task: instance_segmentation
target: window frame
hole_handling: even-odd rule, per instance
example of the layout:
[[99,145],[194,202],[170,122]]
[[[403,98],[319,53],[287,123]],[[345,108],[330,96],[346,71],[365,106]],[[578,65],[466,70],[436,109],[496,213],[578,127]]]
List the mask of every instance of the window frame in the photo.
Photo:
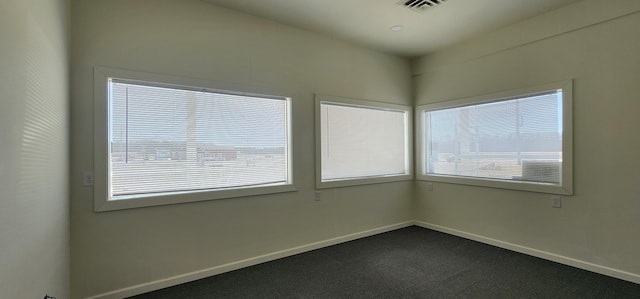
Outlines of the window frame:
[[[316,151],[315,155],[316,175],[316,188],[320,189],[362,185],[414,180],[413,167],[413,106],[380,102],[315,94],[315,133]],[[382,175],[322,181],[322,155],[321,132],[321,104],[325,102],[344,106],[383,110],[401,111],[405,113],[405,153],[406,157],[405,162],[405,174],[391,175]]]
[[[164,75],[102,67],[94,67],[94,186],[94,211],[98,212],[125,209],[174,204],[277,193],[298,191],[293,183],[292,110],[292,97],[280,95],[287,93],[280,90],[254,87]],[[109,82],[110,78],[132,82],[136,81],[149,84],[156,84],[163,87],[174,87],[182,89],[207,91],[273,98],[281,98],[286,101],[286,112],[287,180],[285,184],[263,185],[252,187],[235,187],[193,191],[157,193],[146,196],[139,196],[123,199],[110,199],[110,184],[109,139],[110,119]]]
[[[486,187],[544,193],[566,195],[573,195],[573,89],[573,80],[556,82],[496,93],[422,105],[417,106],[415,111],[416,127],[416,158],[417,180],[424,181],[447,183]],[[562,90],[562,156],[561,179],[559,184],[536,182],[473,177],[465,177],[427,173],[426,164],[426,151],[425,112],[441,110],[504,101],[534,95],[555,90]]]

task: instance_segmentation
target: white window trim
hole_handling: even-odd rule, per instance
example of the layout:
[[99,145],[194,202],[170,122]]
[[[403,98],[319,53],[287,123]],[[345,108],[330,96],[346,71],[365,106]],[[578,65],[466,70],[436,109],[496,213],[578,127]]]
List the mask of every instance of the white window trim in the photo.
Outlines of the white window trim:
[[[573,128],[572,124],[573,114],[572,109],[573,93],[572,80],[567,80],[520,89],[480,96],[416,106],[416,148],[417,180],[468,185],[545,193],[568,195],[573,195]],[[563,136],[562,140],[563,156],[560,184],[480,178],[475,178],[441,175],[428,174],[425,165],[425,151],[424,112],[466,106],[473,104],[480,104],[500,101],[516,97],[520,97],[558,89],[562,89],[562,104]]]
[[[372,184],[412,180],[414,179],[413,172],[413,122],[412,107],[402,105],[387,103],[363,100],[323,95],[315,95],[315,133],[316,185],[317,189],[331,188]],[[405,162],[405,166],[407,174],[378,176],[344,179],[340,180],[322,181],[322,166],[321,143],[321,111],[320,107],[322,102],[327,102],[352,106],[360,106],[366,108],[385,109],[406,112],[407,119],[406,120],[406,136],[407,144],[405,145],[407,158]]]
[[152,82],[168,85],[203,88],[209,90],[229,91],[231,90],[250,95],[273,95],[286,94],[281,90],[277,90],[216,82],[133,71],[102,67],[95,67],[94,73],[94,210],[97,212],[191,202],[276,193],[297,191],[292,178],[293,173],[291,125],[291,99],[286,96],[281,96],[288,99],[287,110],[289,123],[287,128],[288,164],[288,182],[284,184],[244,188],[228,188],[195,192],[175,192],[128,199],[109,200],[109,162],[108,147],[109,113],[108,82],[109,78],[115,78],[133,81]]

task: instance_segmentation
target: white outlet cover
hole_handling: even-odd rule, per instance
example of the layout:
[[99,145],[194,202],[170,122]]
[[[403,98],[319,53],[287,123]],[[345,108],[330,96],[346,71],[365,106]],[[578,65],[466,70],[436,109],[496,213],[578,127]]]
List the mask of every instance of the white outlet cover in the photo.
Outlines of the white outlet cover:
[[552,196],[552,207],[555,208],[561,208],[562,206],[562,198],[559,196]]
[[87,171],[83,173],[83,185],[86,186],[93,186],[94,184],[94,177],[93,172],[89,171]]

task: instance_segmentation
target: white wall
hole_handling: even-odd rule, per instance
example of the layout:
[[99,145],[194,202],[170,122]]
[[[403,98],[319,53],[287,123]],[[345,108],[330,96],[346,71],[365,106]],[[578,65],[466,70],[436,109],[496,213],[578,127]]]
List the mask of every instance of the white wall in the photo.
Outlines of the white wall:
[[[73,0],[72,4],[71,79],[71,196],[72,299],[115,291],[333,238],[404,222],[412,218],[435,227],[489,239],[587,264],[610,274],[640,282],[639,240],[632,233],[640,224],[640,189],[635,172],[640,163],[634,156],[640,146],[640,139],[633,135],[640,127],[635,115],[640,109],[640,73],[639,2],[631,0],[583,1],[413,61],[415,105],[503,91],[567,79],[574,79],[574,196],[564,198],[562,209],[551,209],[550,195],[437,183],[433,191],[427,191],[424,184],[407,182],[323,190],[321,202],[314,201],[313,93],[412,104],[409,64],[405,60],[363,49],[320,35],[226,10],[200,1],[156,0],[125,1]],[[298,192],[99,213],[93,213],[92,188],[81,186],[82,172],[93,168],[93,67],[97,65],[215,81],[289,90],[294,99],[294,177]],[[1,167],[20,168],[10,159],[5,159]]]
[[416,105],[486,94],[574,78],[574,196],[564,197],[563,208],[551,208],[550,195],[448,184],[435,183],[433,192],[427,191],[425,182],[416,184],[415,218],[419,221],[468,236],[491,239],[545,255],[584,266],[640,283],[640,240],[637,236],[637,229],[640,225],[640,186],[638,179],[640,143],[638,113],[640,109],[640,2],[636,1],[588,1],[577,3],[431,55],[422,57],[414,62]]
[[[72,2],[71,106],[72,112],[71,147],[72,298],[81,298],[130,287],[328,239],[404,222],[411,219],[412,182],[404,182],[323,190],[321,202],[314,201],[314,147],[313,94],[318,93],[411,105],[410,70],[408,61],[361,48],[326,37],[224,9],[200,1],[156,0],[83,0]],[[102,66],[201,79],[234,84],[242,84],[288,90],[293,97],[294,179],[298,192],[98,213],[93,212],[92,188],[81,186],[82,172],[93,168],[93,66]]]
[[62,0],[2,0],[0,4],[0,136],[0,271],[0,298],[42,298],[47,293],[58,298],[67,298],[69,294],[69,242],[68,149],[68,62],[67,57],[68,1]]

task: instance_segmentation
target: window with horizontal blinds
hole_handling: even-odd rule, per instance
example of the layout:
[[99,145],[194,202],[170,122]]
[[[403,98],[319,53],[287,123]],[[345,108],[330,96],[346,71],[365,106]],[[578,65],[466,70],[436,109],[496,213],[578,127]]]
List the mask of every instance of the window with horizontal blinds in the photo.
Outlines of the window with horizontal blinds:
[[554,91],[535,95],[489,103],[424,112],[426,115],[428,135],[427,141],[428,173],[437,174],[515,180],[527,180],[539,182],[560,183],[560,164],[562,160],[562,126],[561,91]]
[[116,200],[157,195],[288,184],[290,180],[289,166],[289,100],[283,97],[252,95],[129,80],[110,78],[108,82],[109,108],[109,151],[110,198]]
[[[486,96],[420,106],[417,110],[421,153],[421,179],[436,181],[468,183],[478,185],[486,185],[486,181],[493,181],[490,186],[502,186],[513,189],[525,189],[529,191],[543,190],[550,193],[557,192],[567,194],[571,193],[571,146],[572,142],[571,125],[571,84],[569,82],[550,89],[527,89],[519,95],[517,90],[506,95]],[[522,187],[523,184],[532,184],[544,187]]]
[[401,176],[410,175],[410,115],[408,107],[399,106],[395,107],[379,106],[372,102],[353,104],[338,101],[319,101],[320,115],[319,119],[320,143],[320,183]]

